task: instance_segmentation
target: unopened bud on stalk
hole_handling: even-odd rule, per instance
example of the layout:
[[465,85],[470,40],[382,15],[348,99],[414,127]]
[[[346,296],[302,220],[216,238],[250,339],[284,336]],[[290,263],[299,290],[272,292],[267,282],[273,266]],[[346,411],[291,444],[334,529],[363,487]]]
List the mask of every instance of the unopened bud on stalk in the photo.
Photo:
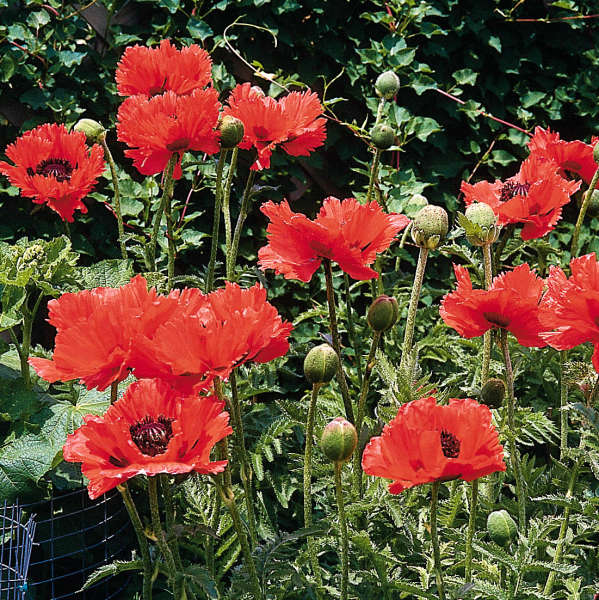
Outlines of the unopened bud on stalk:
[[238,145],[242,141],[244,134],[244,125],[242,121],[230,115],[226,115],[222,119],[219,124],[218,128],[220,132],[220,140],[221,148],[226,149],[231,149]]
[[501,546],[507,546],[517,535],[517,526],[515,522],[506,510],[498,510],[489,514],[487,521],[487,528],[490,538],[497,544]]
[[387,71],[379,75],[375,83],[375,87],[377,95],[388,100],[392,99],[398,92],[400,85],[400,81],[397,75],[392,71]]
[[599,163],[599,142],[597,142],[594,147],[593,150],[593,156],[594,160],[598,165]]
[[339,359],[337,354],[333,348],[326,342],[311,349],[306,356],[304,362],[304,373],[307,380],[312,384],[319,384],[328,383],[335,375],[339,367]]
[[370,306],[367,315],[367,320],[370,327],[375,331],[381,332],[390,329],[397,321],[399,314],[399,308],[396,298],[385,295],[381,295],[374,300]]
[[438,247],[444,239],[449,229],[447,212],[441,206],[428,205],[420,209],[413,219],[412,226],[412,237],[414,241],[418,246],[429,249],[434,249]]
[[476,202],[467,207],[464,217],[459,219],[460,225],[464,228],[468,241],[472,244],[478,246],[483,246],[494,243],[499,235],[500,229],[497,225],[497,218],[493,210],[488,204],[481,202]]
[[497,408],[502,405],[506,390],[505,384],[503,380],[496,378],[491,378],[486,381],[481,390],[481,402],[491,408]]
[[588,209],[588,214],[591,216],[599,216],[599,190],[594,190],[591,195],[589,200]]
[[386,150],[395,144],[395,132],[390,126],[383,124],[378,124],[373,127],[370,132],[371,141],[376,148],[380,150]]
[[85,118],[78,121],[73,128],[74,131],[83,132],[86,136],[87,142],[93,144],[101,141],[106,132],[105,128],[95,120]]
[[353,424],[342,417],[337,417],[324,428],[321,438],[321,449],[328,459],[335,463],[344,462],[350,458],[356,447],[358,439],[356,430]]

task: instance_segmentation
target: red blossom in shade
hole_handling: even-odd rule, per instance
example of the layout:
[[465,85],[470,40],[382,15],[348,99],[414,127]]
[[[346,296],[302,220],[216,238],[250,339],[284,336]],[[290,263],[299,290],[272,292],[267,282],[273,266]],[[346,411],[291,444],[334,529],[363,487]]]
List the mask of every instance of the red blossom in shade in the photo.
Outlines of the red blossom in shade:
[[197,45],[193,44],[178,51],[168,40],[163,40],[158,48],[150,48],[137,45],[127,48],[117,66],[116,75],[117,89],[120,96],[133,96],[139,94],[150,97],[170,90],[178,95],[187,95],[197,89],[202,89],[211,83],[211,70],[212,62],[208,53]]
[[465,196],[465,202],[468,207],[474,202],[483,202],[492,207],[498,218],[499,225],[514,224],[524,224],[521,234],[523,241],[541,237],[552,230],[561,217],[562,207],[570,201],[570,196],[580,188],[580,182],[566,180],[557,173],[558,167],[556,163],[542,159],[536,155],[532,155],[524,161],[518,174],[504,182],[498,180],[494,183],[485,181],[474,184],[462,182],[461,191]]
[[542,347],[547,344],[539,335],[543,329],[540,320],[539,304],[543,293],[544,282],[530,268],[528,264],[522,264],[510,272],[503,273],[494,278],[492,284],[488,290],[472,288],[472,283],[468,272],[463,266],[453,265],[458,284],[456,290],[446,295],[442,300],[440,314],[446,324],[456,330],[462,337],[471,338],[483,335],[488,330],[498,328],[511,332],[517,339],[519,344],[529,347]]
[[586,342],[594,343],[594,351],[592,359],[595,368],[599,373],[599,265],[594,252],[581,257],[572,259],[569,266],[572,274],[569,279],[561,268],[552,266],[546,282],[548,289],[541,304],[541,322],[545,330],[540,336],[551,346],[559,350],[567,350]]
[[258,154],[256,162],[252,166],[253,171],[270,167],[270,158],[275,147],[280,146],[291,156],[307,156],[315,149],[323,144],[326,137],[325,120],[322,115],[323,110],[317,95],[312,92],[292,92],[278,101],[265,95],[259,88],[252,87],[249,82],[234,87],[222,115],[230,115],[242,121],[244,125],[244,137],[239,147],[243,149],[255,148]]
[[304,214],[292,212],[286,200],[277,205],[269,201],[261,206],[261,210],[270,220],[267,230],[268,245],[259,250],[259,264],[262,269],[272,268],[287,279],[297,279],[307,282],[319,267],[323,258],[329,259],[339,264],[341,269],[356,280],[366,280],[378,277],[378,273],[368,266],[374,262],[377,254],[386,250],[392,242],[396,234],[409,224],[409,219],[403,215],[395,213],[386,214],[376,201],[362,206],[353,198],[342,200],[328,196],[315,220],[308,219]]
[[545,130],[540,127],[536,127],[534,135],[527,144],[532,155],[546,161],[551,161],[559,166],[560,173],[569,172],[581,177],[588,184],[591,180],[597,168],[593,155],[594,144],[599,141],[599,137],[593,137],[590,145],[577,139],[569,142],[560,139],[560,134],[549,129]]
[[182,396],[164,382],[154,379],[135,382],[126,391],[122,397],[110,406],[103,417],[89,415],[84,418],[84,425],[68,436],[63,449],[65,461],[82,463],[82,473],[89,479],[88,490],[90,498],[94,499],[118,485],[139,474],[152,476],[162,473],[179,474],[193,472],[212,474],[222,472],[228,461],[210,462],[210,453],[215,444],[233,431],[229,424],[229,414],[223,411],[224,403],[217,401],[215,397]]
[[163,171],[171,157],[176,153],[179,157],[174,173],[175,178],[181,177],[181,157],[185,151],[199,151],[210,154],[219,152],[219,133],[215,130],[218,120],[220,105],[217,91],[211,88],[204,90],[196,90],[186,96],[178,96],[173,92],[169,91],[149,99],[142,96],[133,96],[124,101],[118,110],[117,134],[119,140],[125,143],[132,148],[124,152],[126,156],[133,159],[134,166],[144,175],[153,175]]
[[389,487],[390,493],[397,494],[411,487],[437,481],[445,481],[460,478],[466,481],[471,481],[497,471],[505,471],[506,467],[503,458],[503,451],[489,408],[471,399],[450,399],[448,406],[438,406],[434,397],[428,397],[406,403],[399,408],[397,416],[385,426],[381,435],[371,438],[362,455],[362,467],[365,473],[393,480]]
[[139,377],[159,377],[184,390],[208,387],[216,376],[226,380],[235,367],[250,361],[263,363],[284,355],[289,349],[288,336],[293,328],[291,324],[282,320],[275,307],[266,300],[266,290],[257,284],[246,290],[236,284],[227,282],[225,287],[202,297],[202,307],[196,310],[177,311],[151,335],[140,341],[134,373]]
[[87,208],[81,200],[91,191],[104,169],[104,152],[100,145],[94,144],[91,148],[86,145],[86,135],[81,132],[68,132],[64,125],[44,124],[24,134],[6,148],[6,155],[15,165],[0,160],[0,172],[8,177],[11,184],[19,188],[23,196],[32,198],[35,204],[45,204],[60,215],[63,220],[73,222],[74,211],[79,210],[83,213],[87,213]]

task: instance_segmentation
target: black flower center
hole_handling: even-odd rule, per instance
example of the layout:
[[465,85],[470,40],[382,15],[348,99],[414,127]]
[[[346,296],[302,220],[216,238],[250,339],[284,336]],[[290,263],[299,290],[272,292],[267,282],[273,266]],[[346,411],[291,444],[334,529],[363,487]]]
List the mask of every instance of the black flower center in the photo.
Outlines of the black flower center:
[[59,182],[71,180],[70,179],[74,168],[68,160],[57,158],[50,158],[39,163],[36,167],[35,171],[30,167],[26,170],[30,176],[35,174],[54,177]]
[[190,145],[190,138],[181,138],[166,145],[167,150],[173,152],[177,152],[184,151],[188,149]]
[[501,328],[505,328],[509,325],[510,321],[504,316],[497,313],[491,312],[484,312],[483,317],[490,323]]
[[269,133],[267,129],[265,127],[261,126],[255,126],[253,129],[254,134],[258,141],[259,140],[265,140],[269,139]]
[[173,435],[171,424],[173,420],[160,415],[157,419],[147,416],[143,419],[130,427],[131,438],[143,454],[150,456],[155,456],[166,452],[169,442]]
[[447,458],[456,458],[459,456],[460,448],[460,440],[454,435],[446,430],[442,430],[440,434],[440,438],[441,446],[443,453]]
[[527,183],[523,183],[512,181],[507,181],[502,185],[501,191],[500,200],[505,202],[518,195],[523,196],[527,196],[529,190],[532,184]]

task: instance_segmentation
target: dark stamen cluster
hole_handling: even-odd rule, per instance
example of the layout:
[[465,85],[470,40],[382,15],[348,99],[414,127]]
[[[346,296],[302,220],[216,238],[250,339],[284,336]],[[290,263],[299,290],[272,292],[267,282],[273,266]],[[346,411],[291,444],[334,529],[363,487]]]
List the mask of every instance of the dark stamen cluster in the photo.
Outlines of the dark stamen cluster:
[[460,448],[460,442],[458,438],[450,432],[443,430],[440,434],[440,438],[442,450],[445,457],[450,458],[456,458],[459,456]]
[[501,191],[500,200],[505,202],[518,195],[522,196],[526,196],[530,188],[530,184],[511,181],[507,181],[502,185]]
[[30,176],[35,174],[54,177],[59,182],[70,180],[74,168],[68,160],[57,158],[50,158],[39,163],[36,167],[35,171],[30,167],[26,170]]
[[130,427],[131,438],[143,454],[150,456],[155,456],[166,452],[169,442],[172,437],[172,420],[160,415],[157,419],[147,416],[143,419]]

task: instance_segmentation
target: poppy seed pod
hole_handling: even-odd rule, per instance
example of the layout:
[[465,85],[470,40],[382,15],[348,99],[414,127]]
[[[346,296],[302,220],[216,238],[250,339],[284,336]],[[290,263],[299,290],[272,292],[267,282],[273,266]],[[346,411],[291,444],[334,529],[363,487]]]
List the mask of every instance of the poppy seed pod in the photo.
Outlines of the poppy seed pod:
[[597,142],[594,147],[593,150],[593,158],[596,163],[599,164],[599,142]]
[[397,321],[399,314],[399,308],[396,298],[385,295],[381,295],[374,300],[369,308],[367,315],[367,320],[370,327],[375,331],[381,332],[390,329]]
[[429,249],[436,249],[444,239],[449,229],[447,212],[441,206],[428,205],[420,209],[413,219],[412,230],[412,237],[414,241],[418,246]]
[[229,115],[225,115],[220,122],[218,128],[221,134],[220,138],[221,148],[226,149],[231,149],[238,145],[242,140],[244,136],[244,125],[241,120]]
[[93,143],[100,142],[104,136],[106,132],[105,128],[97,121],[85,118],[78,121],[73,127],[73,131],[82,132],[86,135],[87,142],[91,144]]
[[358,439],[356,430],[353,424],[342,417],[337,417],[324,428],[321,438],[321,449],[328,459],[336,463],[347,461],[353,453],[357,445]]
[[472,204],[466,208],[465,215],[470,222],[481,227],[491,227],[497,223],[497,218],[492,208],[487,204],[483,202],[478,202]]
[[400,85],[400,81],[397,75],[392,71],[387,71],[379,75],[375,83],[375,87],[377,95],[388,100],[392,99],[398,92]]
[[328,383],[335,375],[339,367],[339,361],[338,356],[334,349],[326,342],[311,349],[306,356],[304,362],[304,373],[308,381],[312,384],[319,384]]
[[460,219],[460,224],[464,227],[467,239],[472,244],[478,246],[484,246],[495,242],[500,232],[500,228],[497,225],[497,217],[492,209],[488,204],[481,202],[476,202],[467,207],[465,214],[465,219]]
[[497,544],[501,546],[508,545],[517,535],[517,526],[515,522],[506,510],[498,510],[489,514],[487,521],[487,528],[490,538]]
[[506,389],[505,383],[500,379],[496,378],[488,379],[483,386],[481,392],[481,402],[491,408],[497,408],[502,405]]
[[395,144],[395,132],[390,126],[383,124],[378,124],[373,127],[370,132],[371,141],[376,148],[380,150],[386,150]]

